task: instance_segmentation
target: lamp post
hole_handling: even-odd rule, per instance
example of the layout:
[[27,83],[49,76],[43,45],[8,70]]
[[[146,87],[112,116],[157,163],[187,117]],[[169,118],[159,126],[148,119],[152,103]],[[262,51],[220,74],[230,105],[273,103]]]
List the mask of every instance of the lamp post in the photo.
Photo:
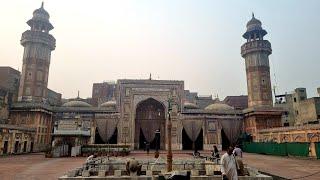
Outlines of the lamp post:
[[158,158],[159,156],[159,145],[160,131],[158,128],[155,132],[156,143],[156,147],[155,158]]
[[169,98],[168,101],[168,116],[167,131],[168,131],[167,135],[168,143],[167,160],[167,172],[171,172],[172,170],[172,160],[173,156],[172,154],[172,150],[171,133],[172,125],[171,118],[172,104],[171,106],[172,100],[172,98]]

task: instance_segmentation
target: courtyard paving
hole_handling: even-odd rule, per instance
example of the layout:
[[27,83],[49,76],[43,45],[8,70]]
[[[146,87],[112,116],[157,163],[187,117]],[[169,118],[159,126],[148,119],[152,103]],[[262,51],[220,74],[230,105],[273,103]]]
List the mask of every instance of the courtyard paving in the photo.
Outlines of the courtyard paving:
[[43,154],[29,154],[27,155],[20,155],[4,157],[0,157],[0,179],[3,180],[55,180],[69,170],[80,166],[83,164],[86,158],[82,157],[72,158],[45,158]]
[[[82,157],[71,158],[45,158],[43,154],[29,154],[25,155],[18,155],[14,156],[0,157],[0,180],[36,180],[49,179],[47,180],[56,179],[63,175],[69,170],[79,167],[84,163],[86,158]],[[244,162],[250,166],[258,169],[261,171],[290,179],[296,178],[299,179],[308,179],[313,180],[320,179],[320,173],[314,174],[320,171],[320,160],[303,159],[272,156],[244,153]],[[142,151],[135,151],[129,156],[140,158],[138,159],[149,158],[153,158],[153,151],[148,155]],[[190,157],[192,153],[191,151],[174,151],[174,157],[179,158]],[[166,155],[163,150],[159,156],[165,157]],[[311,176],[303,178],[298,178],[304,176],[310,175],[315,174]],[[203,152],[200,154],[209,154],[209,152]]]
[[282,177],[289,179],[297,179],[320,180],[320,160],[312,159],[288,157],[283,157],[266,155],[254,154],[249,154],[245,153],[243,158],[245,163],[252,167],[254,167],[263,172],[264,172]]
[[[297,179],[316,180],[320,180],[320,160],[307,158],[288,157],[284,157],[265,155],[249,153],[243,153],[243,162],[249,166],[258,169],[259,171],[278,176],[287,179]],[[208,152],[203,152],[203,154],[208,154]]]

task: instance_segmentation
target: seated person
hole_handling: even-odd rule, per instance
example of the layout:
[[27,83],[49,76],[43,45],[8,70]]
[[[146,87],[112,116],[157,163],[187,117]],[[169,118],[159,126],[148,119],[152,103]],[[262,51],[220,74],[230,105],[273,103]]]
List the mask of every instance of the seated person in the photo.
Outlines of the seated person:
[[212,152],[212,157],[217,159],[220,158],[219,152],[217,146],[214,146],[214,148]]

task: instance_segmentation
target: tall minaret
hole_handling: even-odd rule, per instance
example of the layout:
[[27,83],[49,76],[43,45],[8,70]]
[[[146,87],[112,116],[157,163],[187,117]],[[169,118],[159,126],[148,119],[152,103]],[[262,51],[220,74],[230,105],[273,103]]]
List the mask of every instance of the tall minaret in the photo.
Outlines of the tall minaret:
[[248,41],[241,46],[241,55],[245,60],[247,80],[248,98],[248,107],[268,106],[272,107],[273,103],[272,98],[272,92],[270,76],[269,58],[268,57],[272,52],[270,41],[262,39],[267,33],[262,27],[261,21],[260,21],[254,17],[254,14],[252,14],[252,19],[246,24],[247,30],[242,36]]
[[24,48],[23,60],[22,71],[19,90],[19,101],[45,102],[47,95],[47,91],[48,78],[50,62],[51,53],[55,48],[56,39],[53,36],[49,34],[49,31],[53,29],[52,25],[49,21],[49,14],[44,8],[42,3],[41,7],[33,12],[33,17],[26,23],[32,28],[23,33],[21,39],[21,44]]

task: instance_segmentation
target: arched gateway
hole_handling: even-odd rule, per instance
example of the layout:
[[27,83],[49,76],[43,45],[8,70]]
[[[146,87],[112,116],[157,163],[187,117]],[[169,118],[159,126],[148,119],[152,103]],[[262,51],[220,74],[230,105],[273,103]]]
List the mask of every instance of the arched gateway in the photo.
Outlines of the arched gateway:
[[[145,143],[150,143],[150,148],[153,149],[159,148],[160,149],[165,149],[165,109],[162,103],[152,98],[143,101],[138,104],[136,109],[135,126],[135,149],[142,149],[145,147]],[[160,133],[156,133],[156,131],[160,131]]]

